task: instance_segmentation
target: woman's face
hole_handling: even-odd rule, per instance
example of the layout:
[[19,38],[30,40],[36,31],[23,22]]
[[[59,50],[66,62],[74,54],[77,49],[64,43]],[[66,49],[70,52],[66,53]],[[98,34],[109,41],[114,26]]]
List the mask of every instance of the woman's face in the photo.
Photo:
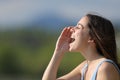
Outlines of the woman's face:
[[71,37],[72,41],[71,40],[69,51],[74,52],[72,51],[76,52],[79,52],[84,49],[88,46],[88,40],[90,39],[89,30],[88,25],[87,27],[88,19],[85,15],[85,17],[81,18],[79,22],[78,22],[76,26],[71,29],[72,33]]

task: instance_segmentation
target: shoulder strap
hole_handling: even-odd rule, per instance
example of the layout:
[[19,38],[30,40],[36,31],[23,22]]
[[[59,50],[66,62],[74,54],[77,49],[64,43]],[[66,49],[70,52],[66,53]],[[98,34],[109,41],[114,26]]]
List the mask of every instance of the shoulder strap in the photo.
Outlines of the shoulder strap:
[[81,79],[82,80],[84,80],[84,75],[88,65],[86,64],[88,63],[86,63],[83,68],[82,70]]
[[92,80],[96,80],[96,78],[98,70],[102,63],[106,62],[110,62],[111,63],[115,66],[119,73],[120,73],[120,69],[118,67],[112,60],[107,59],[102,61],[101,61],[96,68],[91,79]]

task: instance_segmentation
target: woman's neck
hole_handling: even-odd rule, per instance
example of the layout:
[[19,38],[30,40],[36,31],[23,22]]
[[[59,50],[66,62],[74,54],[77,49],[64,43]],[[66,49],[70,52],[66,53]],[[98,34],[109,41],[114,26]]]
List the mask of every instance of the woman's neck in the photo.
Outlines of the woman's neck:
[[81,53],[88,62],[92,62],[92,61],[102,58],[106,58],[104,56],[100,55],[96,49],[93,48],[91,49],[92,48],[88,49],[90,48],[86,49],[83,51]]

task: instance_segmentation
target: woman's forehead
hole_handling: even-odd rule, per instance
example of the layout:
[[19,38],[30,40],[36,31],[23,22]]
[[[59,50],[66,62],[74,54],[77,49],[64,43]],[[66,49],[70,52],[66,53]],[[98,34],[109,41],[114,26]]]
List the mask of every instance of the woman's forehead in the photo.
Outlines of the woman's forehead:
[[87,26],[88,22],[88,18],[85,16],[83,17],[79,20],[77,24],[80,24],[84,26],[84,27]]

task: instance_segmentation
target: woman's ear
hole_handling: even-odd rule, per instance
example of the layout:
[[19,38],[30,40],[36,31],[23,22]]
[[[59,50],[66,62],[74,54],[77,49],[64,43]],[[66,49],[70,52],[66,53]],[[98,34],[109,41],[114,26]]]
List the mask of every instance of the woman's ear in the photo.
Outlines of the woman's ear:
[[94,39],[91,37],[88,39],[88,43],[94,43]]

